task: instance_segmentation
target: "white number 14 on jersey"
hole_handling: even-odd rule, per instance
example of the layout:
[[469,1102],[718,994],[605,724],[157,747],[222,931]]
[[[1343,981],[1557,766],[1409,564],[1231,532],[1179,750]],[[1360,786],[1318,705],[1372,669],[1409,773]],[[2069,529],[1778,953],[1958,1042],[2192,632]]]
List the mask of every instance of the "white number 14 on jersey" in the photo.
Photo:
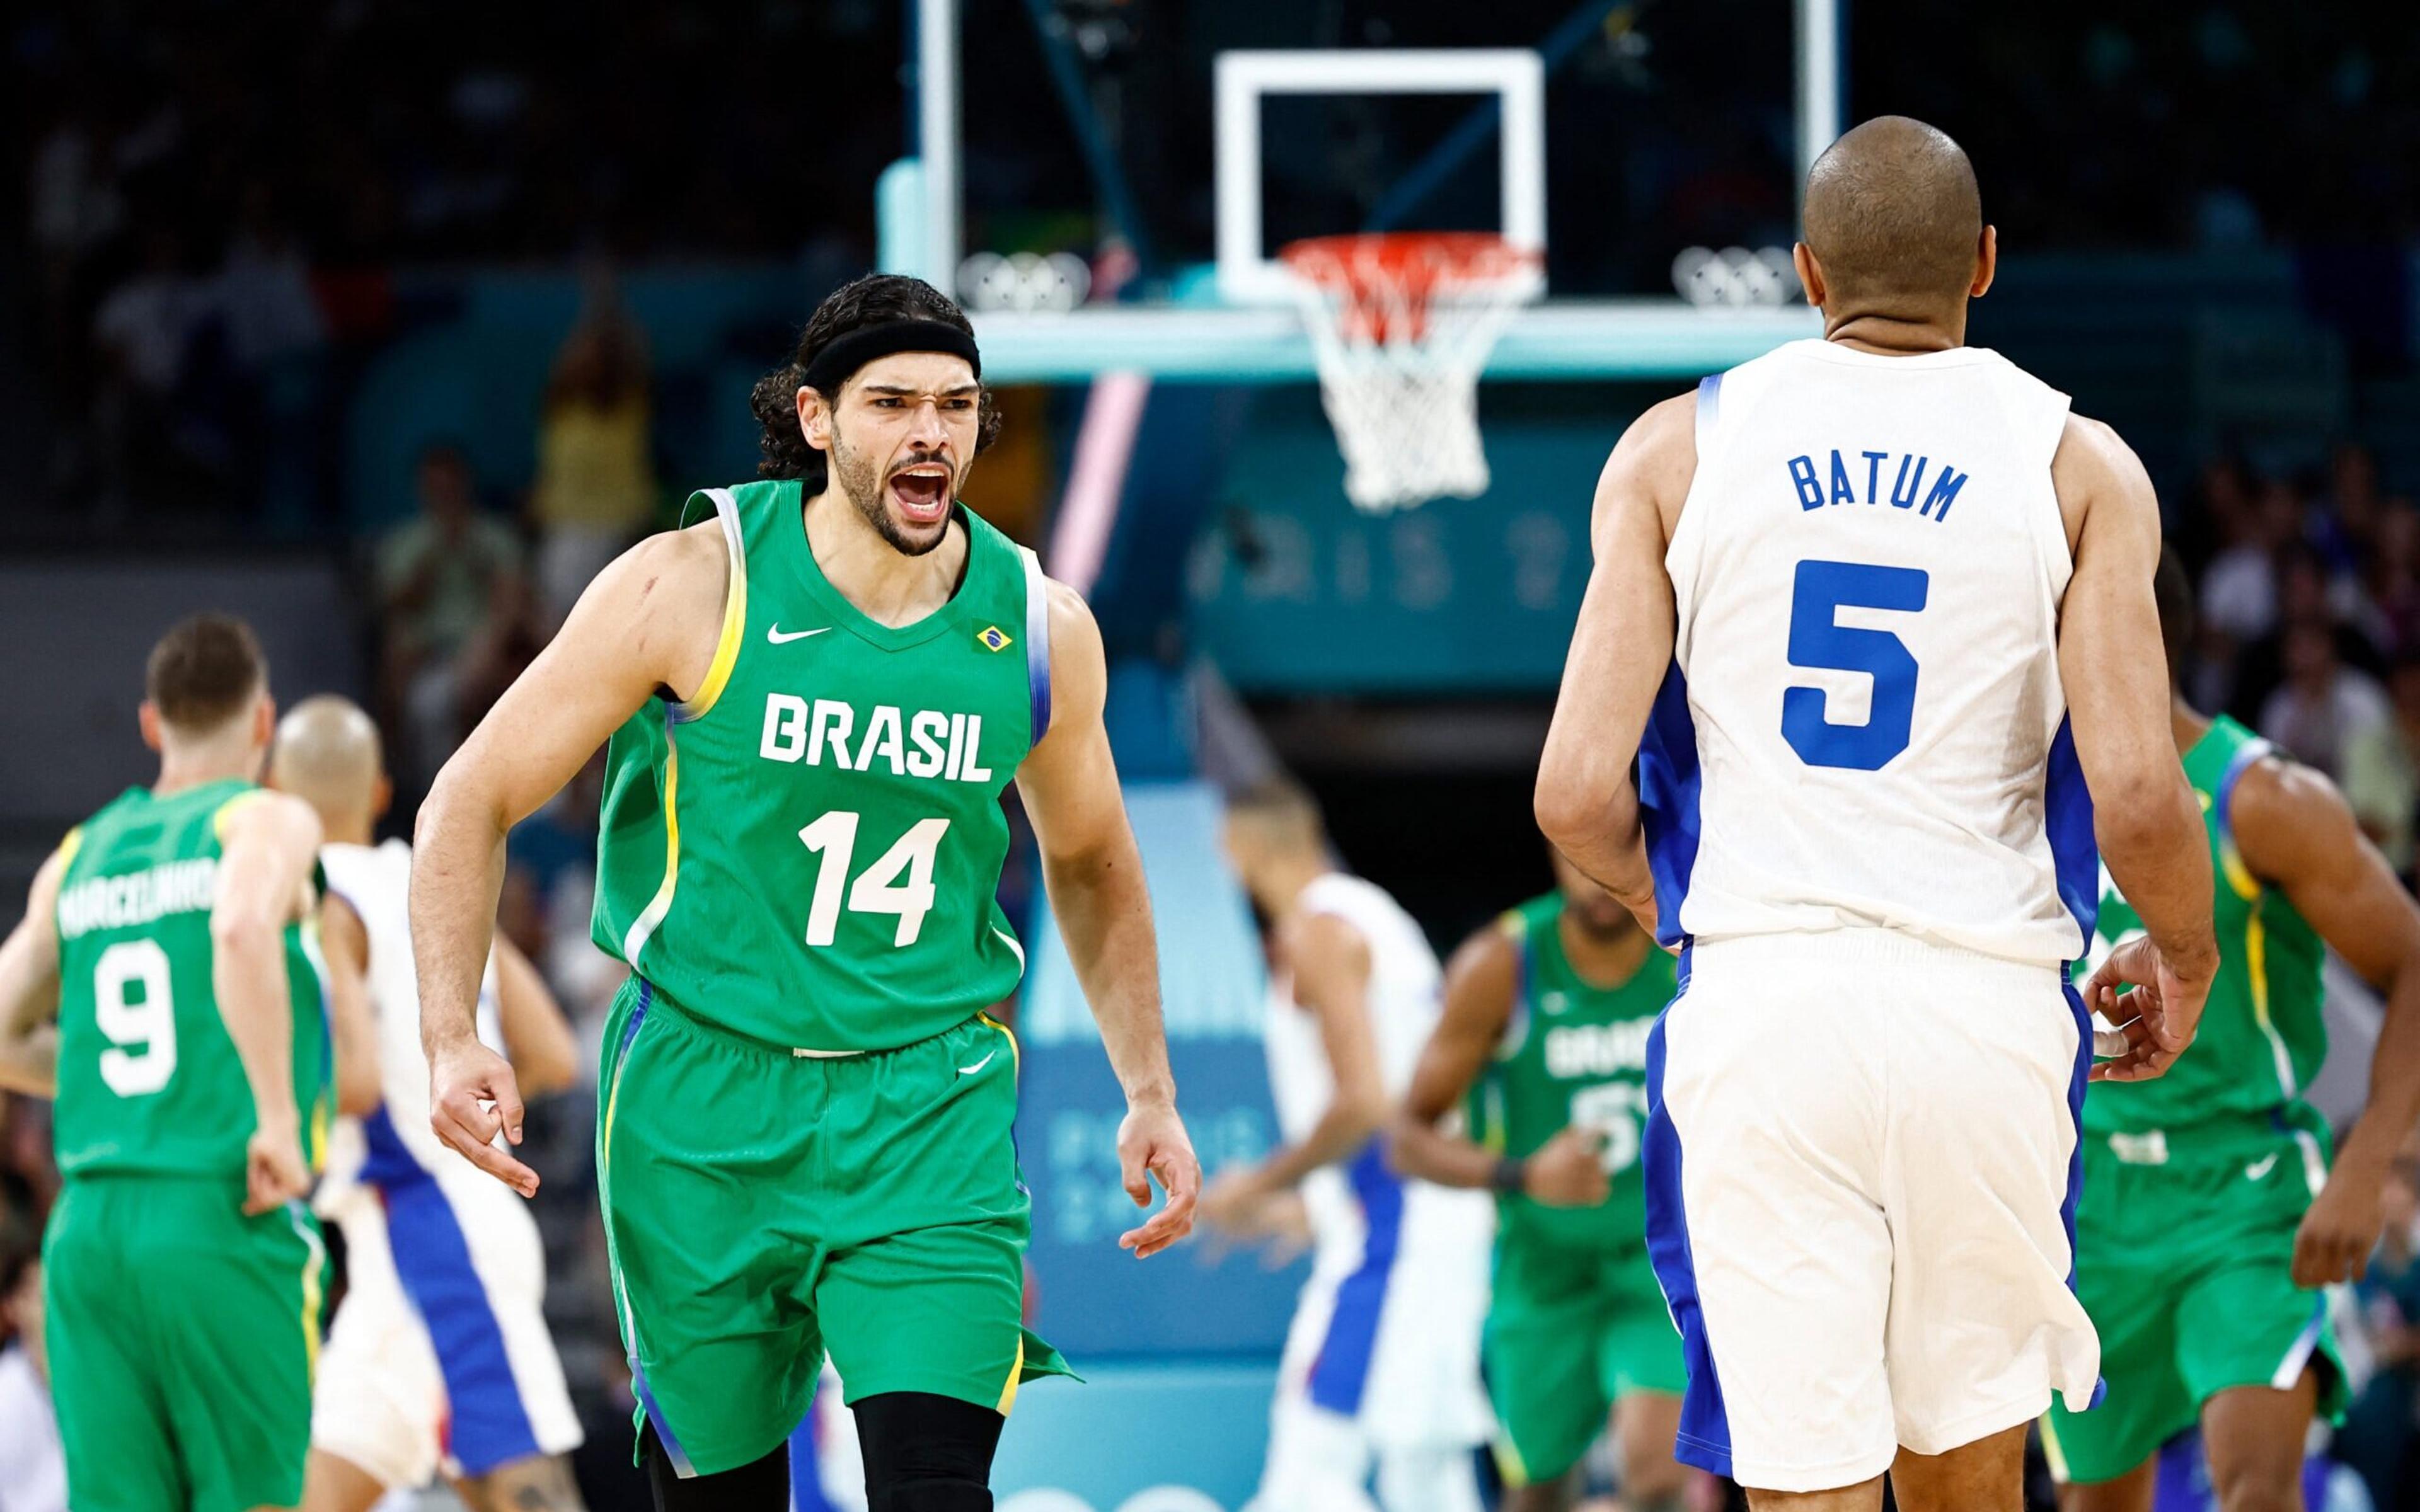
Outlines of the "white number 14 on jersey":
[[[917,942],[924,918],[936,902],[932,875],[937,849],[951,821],[939,817],[920,820],[847,887],[846,907],[853,913],[896,915],[893,947],[902,949]],[[842,886],[852,859],[861,816],[856,811],[831,810],[798,833],[803,844],[821,857],[811,903],[804,943],[814,948],[833,945],[842,902]]]

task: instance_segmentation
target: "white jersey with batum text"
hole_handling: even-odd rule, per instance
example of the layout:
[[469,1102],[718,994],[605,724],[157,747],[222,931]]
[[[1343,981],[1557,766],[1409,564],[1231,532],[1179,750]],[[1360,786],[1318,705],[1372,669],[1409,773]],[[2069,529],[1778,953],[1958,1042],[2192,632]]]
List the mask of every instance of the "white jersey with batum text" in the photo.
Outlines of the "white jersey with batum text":
[[1641,746],[1640,779],[1664,941],[1883,926],[2009,960],[2062,963],[2084,953],[2097,877],[2090,809],[2071,735],[2057,655],[2059,611],[2072,564],[2050,470],[2070,411],[2068,399],[1990,350],[1968,347],[1893,358],[1804,339],[1702,382],[1697,399],[1695,478],[1665,558],[1678,609],[1674,658]]

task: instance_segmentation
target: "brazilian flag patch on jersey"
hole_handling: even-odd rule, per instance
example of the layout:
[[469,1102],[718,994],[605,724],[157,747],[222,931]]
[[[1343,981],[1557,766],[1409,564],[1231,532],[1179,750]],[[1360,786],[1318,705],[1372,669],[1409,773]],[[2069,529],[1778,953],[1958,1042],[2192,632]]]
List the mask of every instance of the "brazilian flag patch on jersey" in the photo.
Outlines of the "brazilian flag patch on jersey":
[[1013,643],[1012,637],[995,625],[987,625],[977,633],[975,638],[979,644],[993,652],[1001,651]]

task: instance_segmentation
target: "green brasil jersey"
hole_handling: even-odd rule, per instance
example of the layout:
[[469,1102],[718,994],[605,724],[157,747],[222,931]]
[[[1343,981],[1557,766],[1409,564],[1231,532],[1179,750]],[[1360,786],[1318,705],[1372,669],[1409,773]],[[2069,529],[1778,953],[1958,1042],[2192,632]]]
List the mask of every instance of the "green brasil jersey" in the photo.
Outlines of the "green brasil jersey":
[[[132,788],[69,836],[56,908],[60,960],[59,1030],[54,1128],[56,1161],[64,1176],[117,1171],[228,1179],[240,1185],[256,1115],[249,1083],[215,999],[210,928],[224,814],[257,789],[243,781],[222,781],[162,797]],[[289,924],[284,935],[292,1019],[292,1072],[305,1160],[318,1170],[333,1110],[333,1049],[313,920]]]
[[1652,948],[1628,980],[1607,989],[1582,979],[1564,951],[1559,925],[1564,904],[1559,893],[1548,893],[1508,912],[1498,923],[1520,953],[1513,1009],[1495,1059],[1472,1089],[1472,1127],[1485,1148],[1516,1159],[1533,1153],[1567,1124],[1601,1129],[1611,1186],[1606,1202],[1589,1209],[1550,1208],[1518,1193],[1498,1194],[1499,1238],[1611,1249],[1637,1247],[1644,1239],[1643,1180],[1637,1161],[1646,1107],[1645,1048],[1653,1022],[1678,990],[1673,958]]
[[[2320,978],[2325,946],[2283,895],[2254,877],[2236,848],[2228,809],[2240,776],[2273,748],[2241,724],[2222,715],[2183,758],[2183,769],[2203,808],[2216,878],[2213,917],[2220,964],[2193,1045],[2164,1076],[2144,1083],[2093,1083],[2085,1103],[2084,1126],[2089,1133],[2121,1135],[2179,1129],[2227,1115],[2263,1113],[2298,1101],[2327,1052]],[[2140,919],[2104,873],[2097,933],[2107,946],[2142,933]]]
[[886,627],[858,609],[823,574],[805,537],[800,484],[785,479],[693,494],[688,517],[710,505],[721,524],[732,560],[722,634],[707,679],[687,704],[658,700],[613,735],[602,806],[594,938],[689,1016],[771,1046],[824,1052],[884,1051],[939,1034],[1009,995],[1022,975],[1024,953],[995,897],[1010,838],[1001,794],[1049,718],[1047,596],[1036,560],[961,505],[954,513],[970,537],[964,578],[947,604],[908,626]]

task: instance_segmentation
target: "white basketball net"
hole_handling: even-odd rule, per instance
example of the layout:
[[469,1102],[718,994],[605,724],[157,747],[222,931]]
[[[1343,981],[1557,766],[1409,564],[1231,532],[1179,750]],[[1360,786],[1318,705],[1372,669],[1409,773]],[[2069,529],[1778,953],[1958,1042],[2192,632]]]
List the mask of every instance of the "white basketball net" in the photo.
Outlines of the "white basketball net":
[[1477,497],[1491,482],[1477,417],[1477,381],[1494,346],[1519,306],[1542,286],[1538,257],[1497,238],[1472,234],[1334,236],[1289,245],[1280,254],[1312,343],[1325,405],[1347,464],[1345,490],[1352,502],[1366,513],[1386,513],[1439,497]]

